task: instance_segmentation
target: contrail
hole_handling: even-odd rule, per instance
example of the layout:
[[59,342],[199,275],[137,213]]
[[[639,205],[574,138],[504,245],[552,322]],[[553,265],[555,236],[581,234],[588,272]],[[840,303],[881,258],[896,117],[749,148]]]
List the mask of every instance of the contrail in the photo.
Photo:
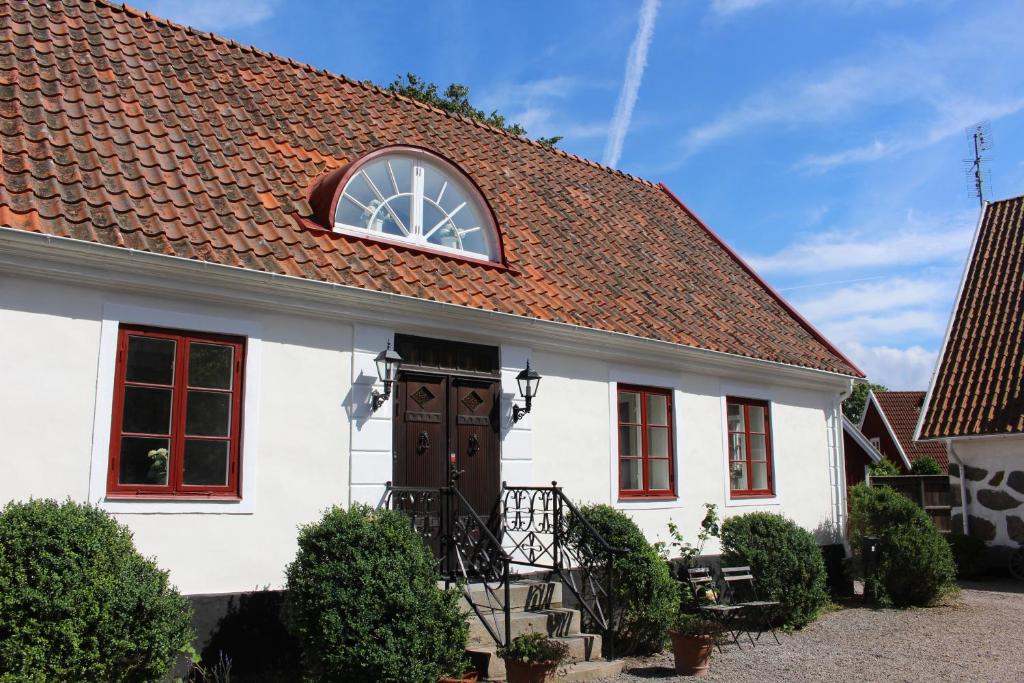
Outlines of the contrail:
[[619,162],[626,133],[630,125],[632,115],[637,99],[639,87],[647,64],[647,52],[652,39],[656,16],[660,0],[644,0],[640,12],[638,30],[630,49],[626,65],[625,76],[619,96],[604,153],[603,164],[614,167]]

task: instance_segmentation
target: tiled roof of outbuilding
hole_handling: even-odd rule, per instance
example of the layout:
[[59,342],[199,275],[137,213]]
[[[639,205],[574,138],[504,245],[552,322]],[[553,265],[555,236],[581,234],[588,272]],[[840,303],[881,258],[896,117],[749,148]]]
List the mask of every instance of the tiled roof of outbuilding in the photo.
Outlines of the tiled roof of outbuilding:
[[989,203],[985,206],[968,268],[931,391],[919,439],[1000,434],[1024,433],[1024,200],[1023,196]]
[[[862,374],[662,187],[370,86],[116,5],[88,0],[16,0],[0,4],[0,226],[136,249],[599,329],[849,375]],[[505,267],[491,267],[307,227],[309,190],[319,177],[375,149],[392,144],[423,146],[459,164],[476,182],[495,213],[504,244]]]
[[913,438],[921,408],[926,393],[922,391],[884,391],[873,394],[892,428],[893,434],[911,463],[923,456],[931,456],[943,469],[948,471],[948,460],[945,445],[935,442],[915,442]]

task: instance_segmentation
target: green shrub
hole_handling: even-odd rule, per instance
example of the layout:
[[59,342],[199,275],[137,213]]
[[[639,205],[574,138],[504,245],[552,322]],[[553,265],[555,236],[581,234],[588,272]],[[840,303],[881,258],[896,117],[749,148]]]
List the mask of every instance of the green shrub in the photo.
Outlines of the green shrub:
[[[865,597],[882,606],[925,606],[956,590],[953,556],[949,545],[924,511],[908,498],[889,487],[870,487],[860,484],[850,489],[850,541],[854,551],[853,567],[857,577],[865,580]],[[873,569],[865,568],[859,555],[866,536],[878,537],[880,547],[879,560]]]
[[[607,505],[589,505],[580,507],[580,513],[610,545],[628,551],[617,556],[613,564],[615,615],[616,652],[620,654],[657,652],[664,646],[668,628],[679,610],[679,592],[670,574],[668,566],[630,517]],[[606,565],[606,555],[584,531],[583,525],[574,516],[570,516],[567,525],[567,542],[578,547],[582,566],[589,571],[603,572]]]
[[945,474],[941,467],[935,459],[930,456],[925,455],[913,461],[912,465],[911,474],[918,475],[940,475]]
[[950,545],[958,578],[965,578],[976,577],[983,573],[986,567],[986,557],[987,547],[984,541],[976,537],[955,533],[946,534],[946,540]]
[[883,456],[879,461],[870,465],[869,469],[871,476],[894,476],[901,475],[902,471],[899,466],[887,457]]
[[753,512],[726,520],[722,526],[722,566],[750,566],[761,598],[781,601],[777,619],[787,628],[800,628],[814,620],[829,601],[826,569],[821,551],[813,535],[782,516],[764,512]]
[[721,631],[721,626],[720,622],[700,614],[689,613],[681,611],[677,616],[671,626],[671,630],[680,635],[689,636],[709,636],[718,637]]
[[135,550],[131,533],[98,508],[69,501],[33,500],[26,503],[9,503],[0,513],[0,681],[78,681],[137,682],[159,680],[169,672],[179,653],[191,653],[192,630],[189,602],[169,585],[167,574]]
[[319,522],[300,528],[297,557],[287,568],[286,620],[292,633],[299,639],[306,674],[316,681],[434,683],[442,673],[462,672],[468,628],[459,606],[460,591],[437,589],[438,573],[431,553],[403,513],[354,505],[349,509],[331,508]]

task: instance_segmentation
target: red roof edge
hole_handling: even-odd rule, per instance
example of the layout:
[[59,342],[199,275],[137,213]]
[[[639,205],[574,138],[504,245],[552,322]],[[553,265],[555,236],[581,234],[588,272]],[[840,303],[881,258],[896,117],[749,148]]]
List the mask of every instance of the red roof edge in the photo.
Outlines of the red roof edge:
[[799,323],[817,340],[832,353],[848,365],[861,379],[866,377],[864,372],[844,354],[835,347],[815,326],[802,315],[780,294],[769,284],[735,251],[676,195],[672,192],[664,182],[659,182],[658,187],[666,193],[673,201],[717,242],[729,256],[757,282]]

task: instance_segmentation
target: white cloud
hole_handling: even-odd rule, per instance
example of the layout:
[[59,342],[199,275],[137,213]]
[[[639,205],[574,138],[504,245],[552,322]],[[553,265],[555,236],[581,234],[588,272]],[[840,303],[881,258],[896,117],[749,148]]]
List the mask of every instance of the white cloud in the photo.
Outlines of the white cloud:
[[264,21],[273,15],[279,0],[153,0],[144,4],[146,9],[156,15],[167,18],[178,23],[213,32],[252,25]]
[[627,59],[625,75],[610,128],[611,128],[604,152],[603,164],[615,167],[619,162],[625,137],[630,125],[644,71],[647,64],[647,51],[652,40],[659,0],[644,0],[640,10],[638,29]]
[[909,277],[892,277],[857,283],[851,286],[833,290],[820,297],[796,304],[803,315],[816,320],[825,320],[886,311],[910,307],[932,306],[937,302],[943,303],[954,294],[957,282],[947,279],[916,279]]
[[520,124],[533,137],[557,135],[572,139],[596,138],[605,135],[608,129],[607,122],[581,122],[570,119],[564,113],[564,102],[581,89],[609,87],[610,83],[564,75],[530,81],[497,83],[484,91],[479,100],[479,105],[485,112],[496,111],[504,113],[508,121]]
[[819,324],[819,329],[830,339],[837,340],[842,344],[854,342],[863,343],[885,339],[912,337],[917,339],[941,337],[945,329],[947,314],[939,311],[910,309],[889,313],[856,315]]
[[921,216],[912,212],[908,213],[902,226],[892,225],[897,221],[881,222],[855,230],[832,230],[795,241],[775,253],[766,255],[751,255],[746,258],[757,271],[768,274],[805,275],[815,273],[853,271],[884,267],[903,267],[933,263],[937,261],[960,262],[965,258],[975,226],[976,215],[972,210],[944,218]]
[[893,390],[926,390],[937,358],[937,350],[930,350],[918,345],[902,348],[887,346],[870,346],[854,342],[842,345],[842,349],[865,373],[871,381],[882,384]]
[[754,8],[771,2],[773,0],[712,0],[711,8],[714,13],[721,15],[730,15],[734,13]]

